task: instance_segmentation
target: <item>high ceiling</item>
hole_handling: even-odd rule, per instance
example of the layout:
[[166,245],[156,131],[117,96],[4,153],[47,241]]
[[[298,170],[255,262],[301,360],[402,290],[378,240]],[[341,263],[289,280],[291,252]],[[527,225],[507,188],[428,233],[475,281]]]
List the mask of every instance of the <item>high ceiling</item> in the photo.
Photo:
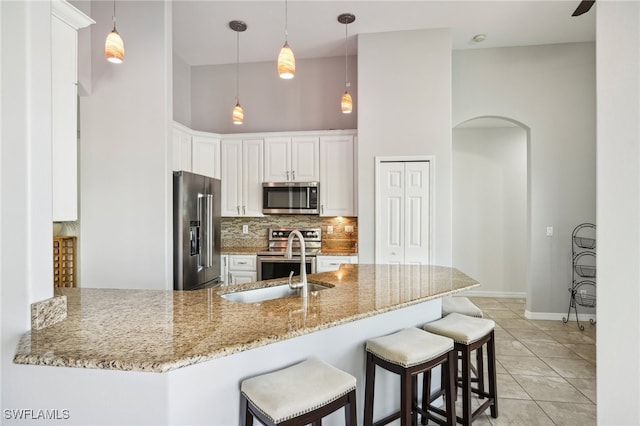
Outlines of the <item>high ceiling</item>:
[[[356,21],[348,26],[348,54],[357,54],[357,34],[437,28],[452,28],[453,49],[468,49],[591,41],[595,40],[595,16],[597,5],[589,12],[579,17],[570,17],[580,0],[523,1],[517,0],[485,1],[481,0],[455,1],[416,0],[410,1],[336,1],[288,0],[288,40],[297,58],[327,57],[344,55],[345,26],[337,21],[338,14],[349,12],[356,16]],[[285,1],[260,0],[256,1],[173,0],[173,32],[174,52],[190,65],[228,64],[236,62],[236,33],[227,26],[230,20],[243,20],[249,28],[240,35],[240,62],[275,61],[285,38]],[[475,34],[486,34],[486,41],[477,44],[471,40]]]

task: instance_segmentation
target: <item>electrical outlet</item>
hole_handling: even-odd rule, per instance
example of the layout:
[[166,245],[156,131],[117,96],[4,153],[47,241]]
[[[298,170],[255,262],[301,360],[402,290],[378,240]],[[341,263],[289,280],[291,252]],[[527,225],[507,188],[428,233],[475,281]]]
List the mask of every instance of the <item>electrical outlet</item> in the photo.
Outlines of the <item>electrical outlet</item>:
[[553,236],[553,227],[549,226],[546,229],[546,235],[550,237],[551,236]]
[[328,227],[327,225],[327,234],[333,234],[333,226],[329,225]]
[[344,228],[345,233],[353,233],[353,226],[349,225],[346,225]]
[[244,234],[248,234],[249,231],[248,226],[249,225],[242,225],[242,233]]

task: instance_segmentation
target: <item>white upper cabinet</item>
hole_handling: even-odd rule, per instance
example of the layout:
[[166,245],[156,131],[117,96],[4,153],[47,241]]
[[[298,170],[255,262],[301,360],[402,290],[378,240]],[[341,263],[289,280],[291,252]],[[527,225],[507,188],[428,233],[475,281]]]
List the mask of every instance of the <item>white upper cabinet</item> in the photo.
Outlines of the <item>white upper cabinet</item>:
[[318,181],[319,177],[319,138],[316,136],[295,136],[293,137],[273,137],[265,138],[264,182],[309,181]]
[[221,216],[262,216],[262,183],[264,154],[262,139],[249,139],[245,140],[237,139],[222,139],[221,144],[221,157],[222,207]]
[[191,141],[192,161],[192,172],[214,178],[220,179],[221,175],[220,170],[220,154],[221,138],[217,136],[201,134],[193,135]]
[[355,179],[356,173],[354,159],[354,153],[355,147],[354,136],[348,135],[338,135],[334,136],[320,136],[320,216],[356,216]]
[[217,134],[195,131],[175,122],[172,125],[172,134],[173,170],[177,171],[182,170],[220,179],[221,176],[220,167],[220,152],[221,136]]
[[77,191],[78,185],[77,172],[78,168],[77,97],[77,49],[77,30],[96,23],[66,1],[52,1],[51,6],[51,44],[52,112],[52,205],[53,221],[74,221],[78,219],[78,198]]
[[178,171],[182,170],[187,171],[192,171],[192,156],[191,135],[190,130],[177,123],[173,123],[172,128],[172,138],[173,160],[173,170]]

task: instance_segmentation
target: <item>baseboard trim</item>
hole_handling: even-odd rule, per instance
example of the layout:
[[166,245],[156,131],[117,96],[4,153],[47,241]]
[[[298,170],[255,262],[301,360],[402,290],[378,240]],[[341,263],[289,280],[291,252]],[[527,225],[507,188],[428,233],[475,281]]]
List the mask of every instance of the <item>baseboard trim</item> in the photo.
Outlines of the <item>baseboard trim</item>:
[[[525,316],[527,319],[538,320],[562,320],[567,317],[566,313],[534,312],[529,311],[525,309]],[[582,322],[587,322],[592,320],[596,321],[596,314],[578,314],[578,320]],[[575,315],[571,314],[568,321],[575,321]]]
[[[526,299],[526,292],[504,292],[492,291],[466,290],[458,294],[470,297],[481,297],[504,298],[522,298]],[[532,312],[525,309],[525,318],[535,320],[562,320],[567,317],[566,313],[538,312]],[[592,313],[590,314],[578,314],[578,321],[583,322],[596,321],[596,315]],[[575,315],[573,312],[570,316],[569,321],[575,321]]]
[[505,298],[526,298],[527,292],[509,292],[487,291],[481,291],[467,290],[461,293],[465,296],[474,297],[482,297]]

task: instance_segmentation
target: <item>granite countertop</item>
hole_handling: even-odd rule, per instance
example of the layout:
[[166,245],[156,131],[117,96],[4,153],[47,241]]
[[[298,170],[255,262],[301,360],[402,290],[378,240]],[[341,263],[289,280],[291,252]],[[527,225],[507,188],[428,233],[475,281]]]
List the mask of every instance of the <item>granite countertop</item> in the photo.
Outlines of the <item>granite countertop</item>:
[[14,358],[14,363],[23,364],[134,371],[165,372],[350,322],[476,287],[479,283],[456,269],[438,266],[380,265],[342,265],[338,271],[309,275],[309,281],[325,284],[332,288],[310,293],[306,308],[298,296],[247,304],[237,303],[221,298],[222,294],[248,289],[274,285],[283,279],[194,291],[179,291],[58,288],[55,295],[67,295],[67,319],[44,329],[27,332],[21,339]]

